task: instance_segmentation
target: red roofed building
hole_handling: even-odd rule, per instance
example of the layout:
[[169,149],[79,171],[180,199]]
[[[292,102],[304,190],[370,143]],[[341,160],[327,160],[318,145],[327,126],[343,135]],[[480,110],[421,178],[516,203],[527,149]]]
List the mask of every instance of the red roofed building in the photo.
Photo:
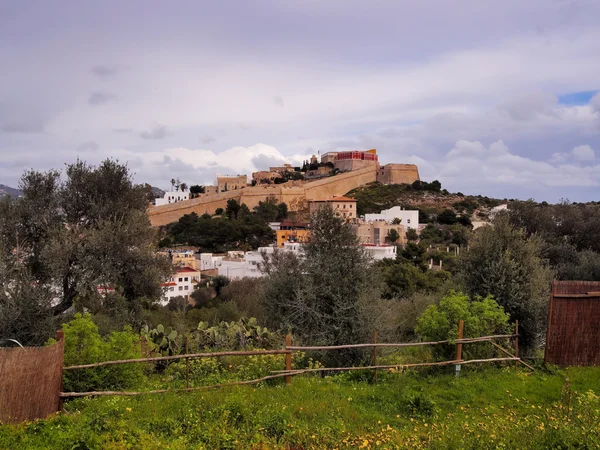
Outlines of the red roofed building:
[[189,267],[179,267],[169,280],[161,284],[163,288],[164,292],[161,302],[164,306],[174,297],[182,296],[188,298],[195,288],[197,283],[200,281],[200,271]]

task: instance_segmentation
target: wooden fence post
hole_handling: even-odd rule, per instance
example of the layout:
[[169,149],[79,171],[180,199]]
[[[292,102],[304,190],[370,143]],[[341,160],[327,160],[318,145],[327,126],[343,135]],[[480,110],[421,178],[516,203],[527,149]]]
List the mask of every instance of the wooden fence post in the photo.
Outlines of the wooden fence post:
[[[290,371],[292,370],[292,355],[290,350],[289,352],[285,354],[285,370],[289,372]],[[287,333],[285,343],[286,349],[292,345],[292,338],[291,334]],[[291,375],[286,375],[285,377],[285,381],[286,385],[292,384],[291,383]]]
[[[61,378],[59,391],[58,396],[59,396],[58,405],[58,410],[59,412],[63,412],[64,410],[63,406],[64,402],[64,400],[60,395],[63,389],[63,378],[62,367],[61,370]],[[56,341],[59,342],[63,341],[62,343],[63,349],[63,365],[64,367],[64,334],[63,330],[57,330],[56,335]]]
[[[373,348],[373,365],[376,366],[377,364],[377,348],[375,345]],[[374,383],[377,383],[378,379],[378,373],[377,369],[374,369]],[[373,332],[373,343],[376,344],[377,342],[377,333],[375,329]]]
[[[189,389],[189,358],[186,357],[186,389]],[[186,336],[185,347],[185,353],[187,356],[188,352],[188,344],[189,336]]]
[[[515,340],[514,345],[515,357],[519,357],[518,339],[520,338],[518,337],[519,331],[519,322],[517,319],[515,322]],[[518,369],[518,361],[515,361],[515,371],[519,370]]]
[[[455,360],[457,361],[461,361],[462,359],[462,342],[457,342],[456,345],[456,355]],[[458,338],[459,340],[463,339],[463,335],[464,321],[461,319],[458,324]],[[455,368],[456,372],[456,376],[459,376],[460,372],[461,366],[460,364],[456,364]]]

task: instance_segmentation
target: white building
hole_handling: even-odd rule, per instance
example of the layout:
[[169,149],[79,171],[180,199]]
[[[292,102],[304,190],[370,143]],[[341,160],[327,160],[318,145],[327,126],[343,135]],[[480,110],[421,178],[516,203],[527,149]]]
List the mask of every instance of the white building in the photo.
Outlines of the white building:
[[179,267],[166,283],[162,284],[164,290],[163,297],[161,300],[161,304],[166,305],[174,297],[182,296],[188,298],[195,288],[196,284],[200,281],[200,271],[187,267]]
[[383,210],[378,214],[366,214],[364,218],[365,222],[371,222],[380,221],[391,222],[395,219],[400,219],[402,225],[406,228],[412,228],[416,230],[418,229],[419,221],[419,210],[404,210],[398,205],[387,210]]
[[[256,251],[243,252],[237,251],[231,251],[224,255],[214,255],[211,253],[204,253],[200,254],[200,271],[217,269],[218,275],[224,276],[233,280],[245,278],[256,278],[264,276],[260,269],[263,258],[263,254],[271,254],[277,249],[274,247],[261,247]],[[297,253],[301,252],[301,243],[285,243],[283,247],[276,250]]]
[[382,260],[386,258],[395,259],[397,252],[397,245],[384,245],[366,244],[362,244],[363,247],[371,257],[375,260]]
[[189,192],[175,191],[165,192],[164,197],[162,198],[157,198],[153,201],[155,206],[159,206],[177,202],[182,201],[189,200]]

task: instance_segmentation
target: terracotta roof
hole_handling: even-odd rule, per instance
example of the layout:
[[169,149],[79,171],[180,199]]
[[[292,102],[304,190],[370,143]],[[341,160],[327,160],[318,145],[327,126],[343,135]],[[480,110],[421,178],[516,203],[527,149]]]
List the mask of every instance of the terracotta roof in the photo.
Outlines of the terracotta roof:
[[193,272],[198,272],[198,270],[188,267],[179,267],[181,268],[177,268],[176,273]]
[[312,200],[315,202],[357,202],[357,200],[355,199],[343,196],[338,196],[340,197],[334,197],[326,199],[316,200]]
[[162,283],[161,286],[176,286],[176,283],[174,282],[169,282],[165,283]]

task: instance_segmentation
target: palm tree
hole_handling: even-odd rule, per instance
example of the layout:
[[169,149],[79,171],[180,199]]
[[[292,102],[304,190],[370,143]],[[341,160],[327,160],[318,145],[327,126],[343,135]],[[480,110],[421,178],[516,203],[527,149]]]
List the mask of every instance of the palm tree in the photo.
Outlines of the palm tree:
[[180,190],[183,192],[185,192],[188,188],[187,184],[184,182],[183,181],[180,185]]
[[175,179],[171,179],[170,183],[171,183],[172,189],[172,191],[174,187],[176,182]]

